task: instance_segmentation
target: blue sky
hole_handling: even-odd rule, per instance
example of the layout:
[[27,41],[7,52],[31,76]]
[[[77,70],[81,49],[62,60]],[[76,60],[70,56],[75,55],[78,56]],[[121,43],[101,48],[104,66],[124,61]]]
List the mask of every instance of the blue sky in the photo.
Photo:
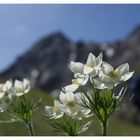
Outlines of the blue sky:
[[80,5],[37,5],[5,5],[0,4],[0,71],[4,70],[8,66],[15,61],[16,57],[23,53],[28,49],[38,40],[42,37],[51,33],[55,32],[60,31],[66,34],[71,40],[76,41],[80,40],[87,41],[92,41],[100,43],[106,42],[110,42],[123,39],[138,25],[140,25],[140,5]]

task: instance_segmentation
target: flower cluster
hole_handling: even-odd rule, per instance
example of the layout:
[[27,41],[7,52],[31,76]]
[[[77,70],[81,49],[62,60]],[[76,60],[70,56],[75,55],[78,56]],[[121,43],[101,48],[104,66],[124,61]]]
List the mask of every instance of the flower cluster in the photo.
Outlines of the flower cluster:
[[74,91],[80,86],[85,85],[88,81],[89,78],[91,82],[92,83],[93,83],[95,87],[95,88],[100,89],[111,89],[116,86],[120,83],[121,83],[128,80],[130,78],[131,78],[134,72],[129,72],[129,67],[128,63],[123,64],[118,67],[115,69],[109,64],[103,61],[102,58],[102,52],[97,58],[91,53],[90,53],[87,60],[86,64],[78,63],[80,62],[71,62],[70,64],[70,68],[73,73],[74,73],[74,77],[76,78],[73,82],[73,84],[65,87],[64,89],[67,91],[71,90]]
[[56,100],[54,100],[54,106],[45,106],[45,109],[47,117],[49,117],[49,119],[56,119],[61,118],[64,114],[74,119],[81,120],[83,119],[81,118],[87,118],[91,116],[90,111],[90,110],[82,106],[81,107],[82,99],[81,101],[83,94],[79,92],[80,93],[75,94],[71,92],[66,92],[65,94],[62,90],[59,97],[60,101]]
[[34,135],[34,132],[32,120],[33,111],[36,111],[40,105],[41,101],[41,99],[40,98],[37,102],[35,99],[30,99],[26,96],[25,95],[29,92],[31,87],[30,85],[30,81],[26,79],[21,80],[23,81],[17,80],[14,81],[14,82],[11,80],[6,81],[5,83],[1,83],[0,86],[0,111],[3,112],[7,112],[11,119],[7,121],[0,121],[4,123],[6,122],[10,123],[11,122],[19,121],[23,123],[28,129],[29,134],[32,136]]
[[[103,126],[103,135],[106,135],[106,131],[107,123],[109,117],[118,107],[121,101],[126,90],[124,86],[117,95],[115,92],[115,87],[131,78],[134,72],[129,72],[129,64],[127,63],[123,64],[119,66],[115,69],[109,64],[103,61],[103,56],[101,52],[98,57],[96,57],[91,53],[90,52],[87,59],[86,64],[85,64],[78,62],[70,62],[70,69],[74,74],[74,80],[73,78],[71,84],[64,87],[63,87],[61,93],[60,91],[59,100],[61,101],[55,100],[54,102],[54,106],[47,106],[45,107],[46,115],[51,119],[56,119],[61,118],[64,114],[69,116],[74,119],[82,120],[82,118],[87,118],[95,114],[102,124]],[[91,86],[91,88],[89,88],[89,83]]]
[[14,97],[16,97],[21,96],[28,93],[30,89],[30,84],[29,80],[25,79],[22,80],[24,81],[15,80],[14,84],[11,80],[6,81],[5,83],[1,83],[0,86],[0,111],[2,112],[6,111],[8,107],[11,103]]

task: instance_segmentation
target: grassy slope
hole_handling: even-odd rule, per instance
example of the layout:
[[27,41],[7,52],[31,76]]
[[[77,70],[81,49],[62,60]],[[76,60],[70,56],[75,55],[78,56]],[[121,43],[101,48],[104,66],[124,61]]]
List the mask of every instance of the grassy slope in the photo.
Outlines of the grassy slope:
[[[60,133],[55,133],[51,127],[49,123],[45,118],[43,114],[44,106],[45,105],[52,105],[53,101],[53,99],[49,96],[38,90],[32,90],[30,94],[29,93],[30,98],[34,98],[39,99],[37,98],[42,98],[42,104],[40,109],[34,113],[33,119],[34,119],[35,134],[39,136],[51,136],[64,135]],[[121,136],[127,135],[125,136],[132,135],[140,135],[140,126],[136,126],[130,123],[121,121],[114,117],[113,116],[110,120],[109,127],[108,135],[115,136],[116,136],[123,135]],[[19,122],[15,122],[17,123],[10,123],[8,124],[0,123],[0,135],[7,136],[24,136],[29,135],[25,126]],[[98,121],[97,121],[95,117],[93,120],[93,124],[90,128],[88,132],[83,134],[84,135],[90,136],[95,135],[100,135],[100,125]],[[0,119],[5,119],[6,116],[2,113],[0,113]]]

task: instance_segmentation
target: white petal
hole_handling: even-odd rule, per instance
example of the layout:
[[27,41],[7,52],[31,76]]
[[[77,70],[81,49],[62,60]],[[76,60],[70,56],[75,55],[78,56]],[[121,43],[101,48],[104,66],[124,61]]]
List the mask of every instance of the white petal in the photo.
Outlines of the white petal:
[[96,57],[91,53],[89,53],[86,64],[92,64],[90,65],[94,64],[94,63],[96,59]]
[[54,115],[53,111],[53,107],[51,106],[45,106],[45,110],[46,114],[48,117],[52,117]]
[[92,72],[90,73],[89,74],[90,77],[94,77],[99,75],[99,67],[94,67]]
[[75,73],[74,76],[74,78],[83,78],[88,77],[88,75],[79,73]]
[[5,92],[11,88],[12,86],[12,82],[8,80],[8,82],[7,80],[3,87],[3,89]]
[[15,88],[11,87],[8,91],[8,94],[11,95],[16,95],[17,92],[16,92]]
[[1,99],[0,102],[0,111],[2,112],[6,111],[9,105],[12,101],[12,96],[8,95],[10,96],[3,96],[5,97]]
[[23,92],[28,93],[30,89],[30,81],[26,79],[23,80],[24,89],[25,91]]
[[71,117],[73,113],[72,113],[71,109],[67,107],[64,111],[65,114]]
[[18,88],[23,89],[24,89],[24,86],[22,81],[16,80],[15,81],[14,86],[16,89],[20,89]]
[[25,93],[21,92],[16,92],[16,94],[14,95],[18,96],[18,97],[23,95]]
[[74,93],[70,92],[66,92],[66,93],[61,92],[59,97],[61,102],[64,104],[66,104],[70,101],[74,101],[75,100],[75,96]]
[[107,80],[112,79],[108,76],[110,75],[107,75],[102,71],[99,72],[99,77],[103,79],[109,79]]
[[14,95],[18,96],[22,96],[24,94],[28,93],[30,89],[30,84],[29,80],[25,79],[22,80],[24,81],[15,80],[14,86],[16,94]]
[[102,72],[107,75],[111,72],[114,71],[114,68],[109,64],[105,62],[104,62],[101,67]]
[[121,76],[120,81],[126,81],[131,78],[134,73],[135,72],[129,72]]
[[65,96],[65,92],[64,94],[61,90],[59,97],[60,100],[63,104],[63,100],[64,101],[66,97]]
[[57,107],[62,111],[67,107],[60,102],[61,101],[55,100],[54,101],[54,107]]
[[101,65],[103,56],[101,52],[98,57],[96,59],[96,66],[100,66]]
[[73,73],[83,73],[83,71],[84,65],[82,63],[76,62],[71,61],[70,64],[70,68]]
[[92,115],[88,113],[90,113],[90,110],[82,107],[83,106],[79,106],[75,107],[72,111],[72,109],[69,110],[69,112],[67,112],[68,115],[74,119],[82,120],[82,118],[87,118],[91,116]]
[[90,77],[87,76],[83,78],[77,78],[77,80],[78,84],[82,86],[86,84],[88,82],[88,78]]
[[71,92],[68,92],[64,95],[66,95],[67,101],[75,101],[75,94]]
[[80,92],[76,92],[78,93],[75,93],[75,102],[81,104],[82,102],[82,98],[84,95],[84,94]]
[[63,88],[65,92],[72,92],[76,91],[79,87],[80,86],[76,84],[72,84],[67,86],[66,86]]
[[98,79],[94,79],[95,88],[100,89],[106,89],[107,88],[103,82],[102,82]]
[[[95,79],[94,78],[94,83],[96,88],[99,89],[106,89],[107,88],[112,89],[113,87],[113,83],[114,85],[113,81],[110,81],[112,80],[106,77],[100,77]],[[117,84],[116,82],[115,84]]]
[[54,100],[54,106],[59,106],[61,104],[58,100]]
[[93,68],[89,67],[86,65],[84,65],[84,74],[90,74],[93,70]]
[[126,63],[121,65],[114,71],[117,72],[121,75],[122,75],[129,72],[129,67],[128,63]]
[[46,114],[49,118],[50,119],[57,119],[63,116],[63,114],[64,114],[61,110],[57,112],[53,112],[54,107],[52,106],[45,106],[45,110]]
[[54,119],[58,119],[62,117],[64,114],[64,112],[60,112],[60,113],[56,115]]
[[88,118],[92,116],[94,115],[89,113],[91,112],[89,109],[83,108],[81,111],[84,118]]
[[90,81],[93,85],[94,81],[94,78],[92,77],[90,77]]

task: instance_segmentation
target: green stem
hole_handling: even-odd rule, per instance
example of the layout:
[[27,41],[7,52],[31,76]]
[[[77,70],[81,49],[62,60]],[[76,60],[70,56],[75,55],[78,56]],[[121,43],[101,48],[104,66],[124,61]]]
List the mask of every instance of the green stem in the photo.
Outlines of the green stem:
[[102,124],[102,136],[106,136],[107,134],[107,121],[104,121]]
[[26,123],[26,124],[28,128],[28,131],[30,136],[34,136],[33,126],[32,122],[30,122]]

